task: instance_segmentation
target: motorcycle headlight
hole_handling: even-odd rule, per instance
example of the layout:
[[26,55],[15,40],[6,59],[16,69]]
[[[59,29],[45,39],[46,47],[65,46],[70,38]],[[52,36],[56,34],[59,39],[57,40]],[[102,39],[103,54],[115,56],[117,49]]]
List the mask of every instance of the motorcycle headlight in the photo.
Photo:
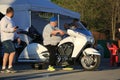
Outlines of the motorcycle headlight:
[[88,37],[87,40],[92,43],[94,44],[94,38],[92,37]]

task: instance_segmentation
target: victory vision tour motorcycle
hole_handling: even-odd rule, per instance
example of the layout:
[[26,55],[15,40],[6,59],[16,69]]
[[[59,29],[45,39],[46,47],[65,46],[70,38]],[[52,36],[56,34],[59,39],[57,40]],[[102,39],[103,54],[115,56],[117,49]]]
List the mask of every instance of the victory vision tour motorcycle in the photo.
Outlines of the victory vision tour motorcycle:
[[[79,22],[78,27],[79,28],[73,29],[75,30],[69,29],[67,30],[67,34],[68,36],[62,39],[59,43],[57,47],[57,52],[56,54],[57,58],[56,65],[61,65],[65,63],[70,64],[68,65],[73,65],[75,63],[79,63],[79,65],[80,65],[86,70],[94,70],[99,67],[100,61],[100,56],[101,56],[99,52],[93,48],[94,43],[94,39],[90,31],[89,31],[82,25],[83,24]],[[49,53],[46,47],[43,47],[45,46],[41,43],[42,39],[40,42],[40,36],[37,34],[32,34],[29,32],[25,31],[21,31],[18,33],[26,35],[32,38],[32,40],[24,49],[21,53],[18,59],[18,62],[26,62],[41,63],[45,63],[49,62]]]

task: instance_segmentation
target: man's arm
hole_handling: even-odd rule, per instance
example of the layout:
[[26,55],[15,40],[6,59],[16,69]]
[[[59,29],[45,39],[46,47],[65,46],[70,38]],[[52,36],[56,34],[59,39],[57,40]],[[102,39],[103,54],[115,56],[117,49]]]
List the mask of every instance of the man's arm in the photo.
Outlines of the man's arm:
[[58,34],[62,35],[60,36],[64,35],[64,32],[61,30],[53,30],[51,33],[51,35],[55,35],[54,36]]
[[1,31],[8,33],[12,33],[16,31],[16,30],[13,26],[12,24],[6,24],[8,23],[4,20],[2,20],[1,23]]

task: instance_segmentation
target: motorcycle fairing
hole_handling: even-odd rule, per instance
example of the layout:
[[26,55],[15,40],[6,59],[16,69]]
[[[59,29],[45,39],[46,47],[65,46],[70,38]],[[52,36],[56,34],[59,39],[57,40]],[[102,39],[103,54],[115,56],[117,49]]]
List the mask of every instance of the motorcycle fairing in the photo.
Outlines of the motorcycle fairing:
[[46,61],[46,59],[43,55],[47,54],[48,55],[49,55],[48,50],[43,46],[37,43],[31,43],[33,44],[29,44],[23,51],[19,57],[19,61],[20,59],[22,62],[23,59],[28,60],[38,60],[39,62],[44,61]]
[[61,41],[60,42],[58,46],[59,46],[65,43],[69,42],[73,43],[74,47],[73,52],[71,57],[74,58],[76,58],[79,53],[86,43],[87,41],[85,37],[82,37],[74,38],[74,36],[69,36],[71,37],[68,37],[64,39]]
[[90,54],[91,56],[91,54],[95,55],[99,55],[100,57],[100,55],[99,51],[98,51],[93,48],[88,48],[84,50],[83,53],[84,55],[88,54],[86,55]]

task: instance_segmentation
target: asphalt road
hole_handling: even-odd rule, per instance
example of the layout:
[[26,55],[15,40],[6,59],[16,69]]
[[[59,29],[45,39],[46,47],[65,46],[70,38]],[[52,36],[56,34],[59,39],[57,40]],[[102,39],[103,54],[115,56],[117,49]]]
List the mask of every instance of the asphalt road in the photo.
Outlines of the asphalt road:
[[75,70],[69,71],[64,71],[60,69],[56,70],[58,71],[53,72],[49,72],[45,70],[36,70],[32,69],[30,65],[25,63],[19,64],[16,65],[16,70],[18,70],[18,72],[16,73],[10,73],[6,74],[0,73],[0,80],[120,80],[120,67],[110,67],[109,64],[109,60],[107,59],[103,59],[100,66],[98,70],[94,71],[83,71],[82,68],[78,68],[78,66]]

